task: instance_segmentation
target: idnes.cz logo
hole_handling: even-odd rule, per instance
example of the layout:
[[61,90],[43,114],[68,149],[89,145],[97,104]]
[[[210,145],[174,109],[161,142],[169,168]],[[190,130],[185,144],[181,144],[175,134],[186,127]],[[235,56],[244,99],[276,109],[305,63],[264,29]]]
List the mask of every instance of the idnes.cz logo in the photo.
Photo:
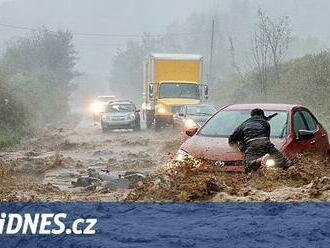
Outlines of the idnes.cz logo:
[[97,222],[97,219],[75,219],[71,224],[67,226],[64,221],[67,217],[67,213],[56,213],[58,214],[50,213],[37,213],[33,215],[28,213],[24,214],[10,213],[1,213],[0,217],[0,234],[7,234],[11,235],[16,234],[38,234],[47,235],[54,234],[52,235],[66,234],[87,235],[91,235],[95,234],[95,226]]

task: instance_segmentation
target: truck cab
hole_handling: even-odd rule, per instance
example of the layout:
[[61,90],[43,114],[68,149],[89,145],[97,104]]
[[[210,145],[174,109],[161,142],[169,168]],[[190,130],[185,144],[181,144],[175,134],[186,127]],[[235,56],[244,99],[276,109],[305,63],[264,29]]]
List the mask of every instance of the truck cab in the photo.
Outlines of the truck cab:
[[202,83],[202,75],[203,59],[201,55],[181,54],[152,54],[145,63],[144,68],[144,101],[142,108],[144,117],[146,118],[147,128],[154,126],[157,129],[166,126],[174,124],[173,115],[177,113],[184,105],[198,104],[207,98],[207,85]]

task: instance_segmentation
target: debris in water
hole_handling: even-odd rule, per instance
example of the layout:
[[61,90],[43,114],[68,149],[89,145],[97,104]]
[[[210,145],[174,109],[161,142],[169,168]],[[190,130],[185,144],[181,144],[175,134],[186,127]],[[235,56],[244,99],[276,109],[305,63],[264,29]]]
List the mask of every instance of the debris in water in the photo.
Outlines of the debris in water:
[[[168,163],[166,168],[151,175],[142,184],[138,184],[126,198],[130,201],[194,201],[209,200],[218,194],[220,196],[215,199],[223,200],[227,199],[256,200],[288,200],[324,199],[330,194],[330,166],[327,162],[321,161],[308,156],[298,156],[295,159],[295,166],[291,167],[286,171],[280,168],[273,168],[268,170],[253,172],[249,174],[241,173],[232,173],[215,171],[212,165],[206,161],[188,158],[181,162],[176,161]],[[325,192],[329,192],[327,196],[323,196]],[[279,198],[282,194],[283,198]]]

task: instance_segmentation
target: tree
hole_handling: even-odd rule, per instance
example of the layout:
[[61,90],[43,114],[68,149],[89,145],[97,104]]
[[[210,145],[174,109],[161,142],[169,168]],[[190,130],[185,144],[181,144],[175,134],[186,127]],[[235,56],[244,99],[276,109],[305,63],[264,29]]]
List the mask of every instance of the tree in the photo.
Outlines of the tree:
[[151,38],[148,34],[144,34],[141,41],[132,41],[128,42],[125,49],[118,49],[116,54],[113,60],[109,85],[112,92],[116,94],[116,96],[124,98],[135,99],[135,104],[142,104],[143,61],[151,52],[158,51],[159,43],[159,38]]
[[260,84],[261,91],[265,96],[267,93],[267,84],[269,83],[270,73],[271,72],[270,67],[272,64],[272,71],[274,71],[274,80],[278,85],[280,82],[280,71],[279,66],[287,52],[291,38],[291,31],[289,25],[289,17],[280,17],[277,19],[273,20],[269,17],[265,15],[260,8],[258,11],[258,22],[255,27],[254,33],[252,34],[251,43],[251,48],[254,67],[256,68],[257,72],[257,77]]
[[270,51],[271,57],[275,71],[275,79],[276,83],[280,83],[280,75],[279,66],[287,52],[291,39],[291,31],[289,23],[289,17],[287,16],[277,18],[273,20],[269,17],[264,14],[260,8],[258,14],[259,21],[259,25],[261,26],[268,44]]
[[[73,78],[79,75],[75,69],[76,57],[76,53],[73,46],[71,33],[67,31],[59,31],[55,32],[45,29],[41,29],[34,32],[30,37],[21,39],[10,44],[5,51],[3,56],[0,61],[0,66],[2,70],[2,79],[0,85],[5,93],[4,97],[8,98],[9,103],[6,109],[10,109],[10,119],[7,118],[8,125],[14,128],[18,126],[27,127],[39,123],[39,124],[59,119],[66,115],[69,109],[68,105],[69,97],[76,86],[72,83]],[[0,110],[0,114],[5,113],[4,109]]]
[[251,40],[251,48],[253,61],[257,71],[257,79],[260,85],[260,90],[262,94],[266,95],[266,89],[269,71],[269,46],[268,41],[266,35],[265,27],[260,21],[256,26],[253,34]]

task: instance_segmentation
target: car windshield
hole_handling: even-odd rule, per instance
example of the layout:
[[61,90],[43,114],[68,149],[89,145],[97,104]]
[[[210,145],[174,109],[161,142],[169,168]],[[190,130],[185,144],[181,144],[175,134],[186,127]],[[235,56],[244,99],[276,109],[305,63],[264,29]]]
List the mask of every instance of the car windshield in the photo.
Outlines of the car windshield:
[[[199,133],[200,135],[216,137],[229,137],[234,131],[238,126],[250,117],[250,110],[246,110],[242,111],[221,111],[208,121],[203,127]],[[288,111],[265,111],[265,115],[269,116],[275,113],[278,114],[269,121],[271,127],[271,138],[279,138],[283,137],[287,134],[288,118]]]
[[134,105],[130,104],[117,104],[116,103],[108,105],[108,112],[134,112],[135,110],[135,109]]
[[213,115],[216,111],[215,107],[214,107],[211,105],[189,105],[191,106],[187,106],[187,115]]
[[186,98],[199,99],[199,89],[198,85],[190,83],[161,83],[160,85],[159,94],[159,98]]

